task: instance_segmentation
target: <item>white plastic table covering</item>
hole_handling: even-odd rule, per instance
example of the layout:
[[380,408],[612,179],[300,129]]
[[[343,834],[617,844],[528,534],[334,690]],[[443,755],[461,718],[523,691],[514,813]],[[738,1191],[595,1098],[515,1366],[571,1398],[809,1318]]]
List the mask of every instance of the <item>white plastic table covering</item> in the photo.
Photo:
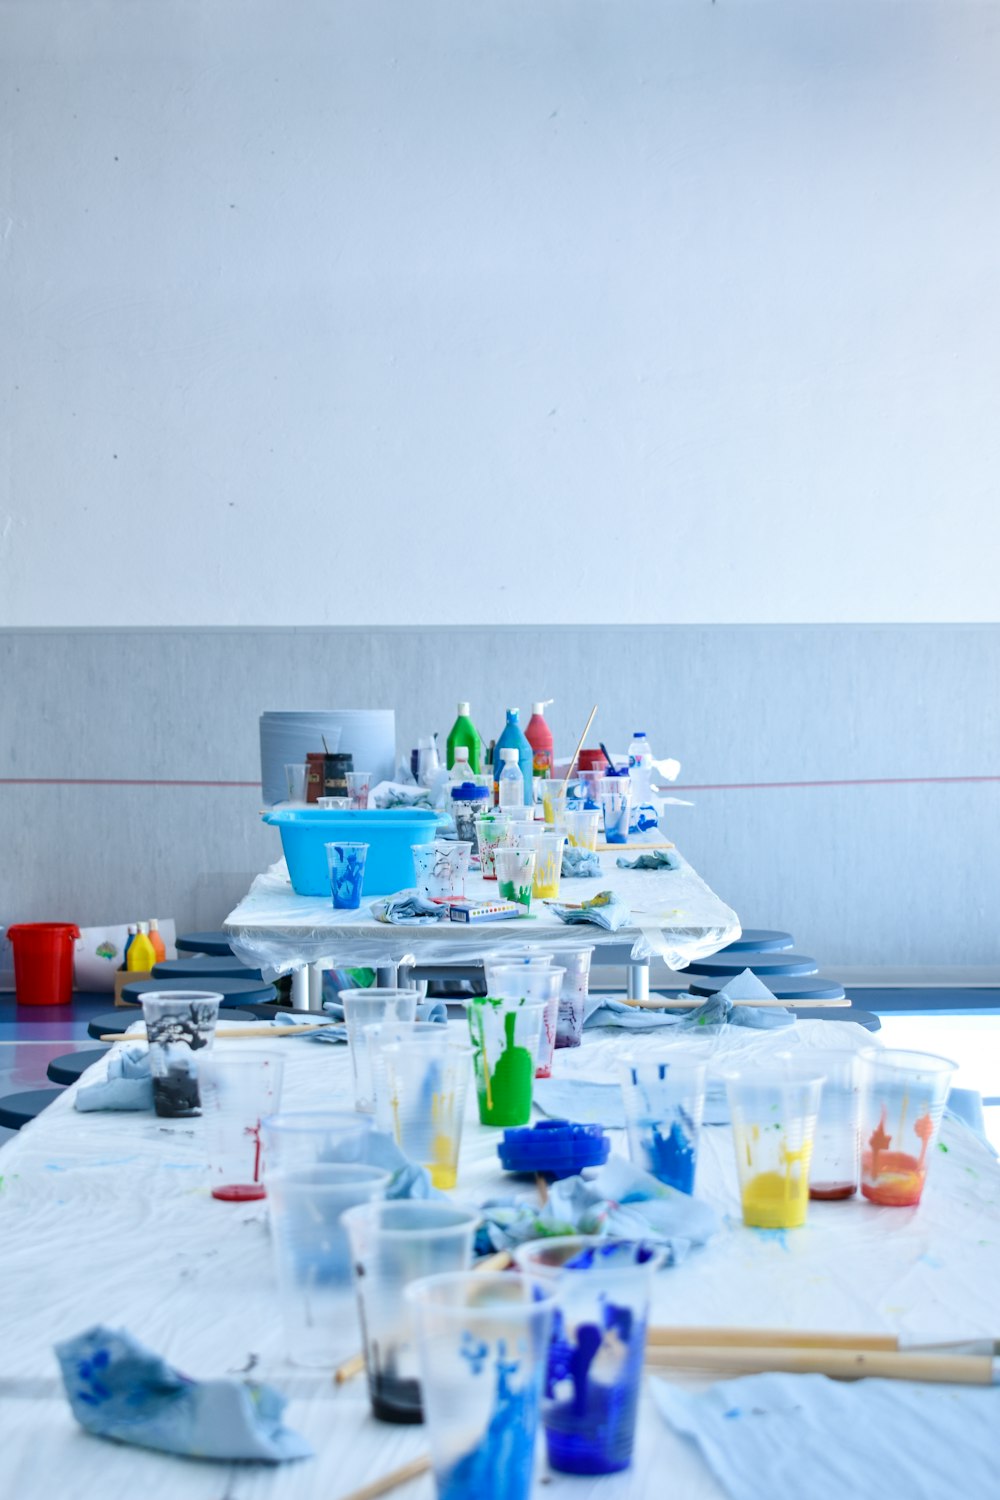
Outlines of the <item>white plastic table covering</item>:
[[[556,949],[592,941],[597,947],[631,945],[632,959],[642,961],[659,955],[671,969],[681,969],[695,959],[714,953],[740,935],[739,920],[680,854],[677,871],[641,871],[617,869],[612,855],[604,854],[601,878],[563,880],[559,899],[570,904],[590,898],[602,889],[613,888],[631,908],[633,922],[612,934],[592,924],[565,924],[542,902],[533,900],[530,917],[516,921],[469,925],[451,922],[432,925],[394,926],[378,922],[371,916],[367,899],[358,912],[335,910],[329,897],[302,897],[293,891],[283,859],[255,879],[249,892],[223,923],[238,957],[251,966],[262,966],[275,975],[324,960],[331,966],[390,966],[413,953],[419,962],[467,962],[504,945],[538,941]],[[475,873],[468,876],[465,893],[472,899],[498,899],[498,886]]]
[[[150,1115],[75,1114],[72,1088],[0,1151],[0,1241],[4,1248],[0,1317],[4,1338],[0,1385],[0,1493],[22,1500],[81,1500],[137,1494],[156,1500],[335,1500],[425,1451],[424,1430],[374,1422],[362,1378],[336,1390],[327,1374],[295,1370],[284,1362],[264,1204],[224,1204],[210,1199],[202,1159],[200,1120],[162,1121]],[[654,1317],[657,1322],[903,1332],[937,1338],[993,1336],[1000,1325],[1000,1290],[995,1251],[1000,1233],[1000,1166],[964,1126],[946,1120],[922,1204],[916,1211],[874,1207],[862,1201],[811,1204],[807,1227],[782,1235],[741,1226],[730,1129],[706,1127],[698,1170],[698,1192],[726,1216],[722,1233],[708,1246],[656,1279]],[[99,1321],[123,1327],[189,1374],[206,1377],[252,1369],[291,1398],[285,1420],[314,1444],[316,1458],[275,1468],[216,1465],[164,1456],[97,1440],[78,1429],[63,1395],[51,1346]],[[615,1479],[553,1478],[545,1485],[540,1441],[535,1500],[644,1500],[663,1493],[689,1500],[720,1500],[722,1492],[694,1448],[668,1430],[644,1392],[633,1469]],[[347,1105],[351,1096],[347,1050],[299,1039],[272,1041],[286,1059],[284,1105],[293,1108]],[[720,1059],[819,1045],[867,1045],[872,1038],[853,1022],[800,1022],[792,1035],[727,1028],[709,1044]],[[478,1202],[491,1195],[527,1191],[498,1170],[497,1132],[478,1125],[470,1098],[456,1195]],[[581,1050],[557,1053],[557,1072],[608,1081],[618,1054],[645,1041],[633,1033],[588,1032]],[[400,1500],[432,1500],[433,1485],[427,1476],[400,1491]],[[624,1150],[623,1132],[613,1132],[614,1150]],[[221,1041],[220,1050],[258,1044]]]

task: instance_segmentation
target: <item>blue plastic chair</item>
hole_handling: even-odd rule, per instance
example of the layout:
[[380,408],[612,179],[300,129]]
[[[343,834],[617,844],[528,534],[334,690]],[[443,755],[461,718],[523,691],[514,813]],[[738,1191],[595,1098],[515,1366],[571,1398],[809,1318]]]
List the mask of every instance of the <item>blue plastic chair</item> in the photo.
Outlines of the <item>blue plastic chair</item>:
[[765,979],[771,975],[791,977],[816,974],[820,968],[816,960],[801,954],[779,952],[761,953],[747,951],[729,954],[721,953],[708,958],[693,961],[685,972],[692,975],[702,975],[714,977],[731,977],[747,969]]
[[[813,1001],[845,998],[845,991],[842,985],[817,974],[797,977],[788,977],[784,975],[761,975],[762,983],[779,999]],[[688,987],[690,993],[708,998],[729,983],[733,975],[712,977],[702,976],[692,980]]]
[[65,1086],[75,1083],[89,1067],[97,1063],[106,1056],[109,1049],[106,1045],[96,1048],[91,1048],[64,1054],[51,1060],[47,1068],[47,1076],[53,1083]]
[[223,930],[188,933],[177,936],[175,940],[175,946],[178,952],[227,957],[232,957],[232,952],[229,937]]
[[60,1088],[29,1091],[8,1095],[0,1099],[0,1126],[16,1131],[35,1118],[50,1104],[65,1091]]
[[746,951],[764,952],[789,951],[795,946],[792,934],[778,930],[744,928],[740,937],[722,949],[721,953],[730,953]]

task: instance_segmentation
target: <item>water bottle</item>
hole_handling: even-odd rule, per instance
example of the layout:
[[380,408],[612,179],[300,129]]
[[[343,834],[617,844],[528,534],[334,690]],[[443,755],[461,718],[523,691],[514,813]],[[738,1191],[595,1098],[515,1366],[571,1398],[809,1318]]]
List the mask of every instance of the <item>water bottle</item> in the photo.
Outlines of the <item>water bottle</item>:
[[644,731],[635,731],[628,749],[629,765],[629,775],[631,783],[631,803],[633,811],[650,804],[652,792],[652,764],[653,756],[651,747]]
[[519,751],[512,747],[503,747],[500,752],[503,764],[499,779],[499,806],[501,810],[514,807],[518,808],[525,805],[524,788],[524,781],[519,762]]

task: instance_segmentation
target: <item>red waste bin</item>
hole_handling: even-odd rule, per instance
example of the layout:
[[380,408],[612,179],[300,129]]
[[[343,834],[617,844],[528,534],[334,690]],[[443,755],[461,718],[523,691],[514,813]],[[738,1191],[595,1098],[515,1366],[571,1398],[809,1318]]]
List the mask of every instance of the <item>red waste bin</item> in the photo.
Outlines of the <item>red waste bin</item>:
[[9,927],[6,934],[13,946],[16,998],[18,1005],[42,1006],[69,1005],[72,999],[74,941],[80,937],[79,927],[71,923],[26,923]]

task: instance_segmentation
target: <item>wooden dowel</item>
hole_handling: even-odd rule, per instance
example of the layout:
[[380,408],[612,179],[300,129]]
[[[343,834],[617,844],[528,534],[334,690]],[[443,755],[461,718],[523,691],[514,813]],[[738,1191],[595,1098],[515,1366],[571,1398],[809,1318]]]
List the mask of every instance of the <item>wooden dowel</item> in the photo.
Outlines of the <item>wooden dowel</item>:
[[834,1379],[851,1380],[872,1377],[935,1383],[990,1385],[994,1383],[994,1360],[986,1356],[787,1347],[738,1348],[732,1347],[670,1348],[658,1346],[647,1350],[646,1363],[649,1368],[704,1371],[738,1374],[773,1372],[822,1374]]
[[427,1472],[430,1468],[430,1459],[428,1455],[424,1455],[381,1477],[341,1497],[340,1500],[375,1500]]
[[739,1348],[771,1348],[844,1349],[895,1352],[899,1349],[898,1336],[891,1334],[878,1334],[815,1332],[729,1327],[695,1327],[650,1326],[646,1343],[651,1347],[664,1346],[675,1349],[684,1347]]
[[597,711],[598,704],[594,704],[589,717],[568,768],[565,779],[569,781],[572,777],[574,769],[585,739],[590,729]]
[[[242,1039],[251,1038],[264,1039],[310,1033],[343,1023],[332,1019],[323,1023],[285,1026],[270,1026],[265,1022],[261,1022],[255,1027],[234,1027],[230,1030],[216,1031],[215,1035],[218,1040]],[[102,1034],[98,1040],[108,1042],[120,1042],[147,1041],[146,1031],[128,1033]]]
[[[841,999],[797,1000],[775,998],[736,999],[732,1003],[737,1007],[776,1008],[780,1007],[833,1008],[849,1008],[852,1002],[846,998]],[[692,996],[688,997],[651,997],[647,999],[624,999],[624,1003],[635,1008],[655,1010],[684,1010],[697,1008],[711,997]]]

